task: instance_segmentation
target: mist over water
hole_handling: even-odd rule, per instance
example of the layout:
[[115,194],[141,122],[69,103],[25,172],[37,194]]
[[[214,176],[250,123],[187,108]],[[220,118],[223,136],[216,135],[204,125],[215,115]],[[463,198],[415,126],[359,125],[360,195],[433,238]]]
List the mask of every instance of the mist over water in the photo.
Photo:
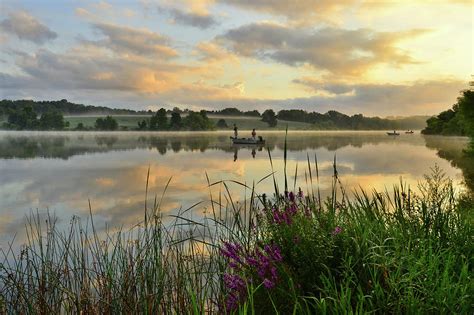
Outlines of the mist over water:
[[[222,186],[207,187],[206,172],[210,181],[233,180],[251,185],[255,182],[257,192],[270,194],[274,191],[272,178],[257,182],[272,172],[268,151],[272,158],[276,177],[283,188],[283,163],[285,132],[259,132],[267,141],[265,147],[234,146],[230,142],[228,132],[176,133],[158,133],[0,132],[0,240],[2,244],[23,230],[26,215],[37,209],[41,215],[48,210],[59,218],[58,224],[66,225],[72,216],[87,217],[89,213],[88,199],[90,200],[98,229],[133,226],[143,217],[147,171],[150,167],[149,200],[153,199],[155,193],[161,195],[169,179],[172,178],[163,200],[162,209],[163,214],[176,213],[179,208],[186,208],[200,201],[205,201],[189,213],[196,219],[209,214],[209,193],[218,194]],[[321,192],[324,197],[331,188],[334,155],[336,155],[338,175],[349,195],[356,189],[383,190],[399,183],[400,178],[415,190],[418,182],[436,164],[453,179],[458,189],[472,189],[474,161],[463,157],[462,151],[468,142],[467,138],[457,137],[423,136],[419,134],[391,137],[382,132],[289,132],[287,139],[289,187],[293,188],[296,164],[298,168],[296,189],[311,190],[305,180],[308,155],[312,164],[314,177],[314,158],[318,160]],[[240,185],[228,183],[237,201],[250,193]]]

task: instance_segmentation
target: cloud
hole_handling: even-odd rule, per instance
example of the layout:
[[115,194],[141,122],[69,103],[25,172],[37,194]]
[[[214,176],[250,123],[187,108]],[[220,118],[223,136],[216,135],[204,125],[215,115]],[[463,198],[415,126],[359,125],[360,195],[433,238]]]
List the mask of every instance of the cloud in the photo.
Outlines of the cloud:
[[197,55],[200,60],[208,62],[224,62],[228,63],[232,62],[238,62],[238,57],[234,54],[228,51],[217,43],[212,41],[208,42],[201,42],[197,44],[192,54]]
[[402,40],[414,37],[426,32],[426,30],[412,30],[401,32],[379,32],[369,29],[362,29],[350,30],[326,27],[314,30],[265,22],[245,25],[228,31],[217,38],[229,46],[231,50],[243,56],[256,58],[262,60],[271,60],[292,66],[309,65],[317,69],[326,71],[333,74],[359,75],[376,65],[385,63],[396,66],[417,63],[408,53],[397,48],[395,44]]
[[45,25],[41,23],[31,15],[24,11],[17,11],[10,14],[7,18],[0,22],[0,28],[3,32],[12,34],[18,37],[19,39],[33,42],[37,44],[43,44],[48,41],[57,38],[57,34]]
[[[344,14],[359,14],[366,11],[373,11],[403,5],[411,5],[418,1],[401,1],[359,0],[300,0],[296,1],[280,0],[217,0],[216,2],[233,6],[239,8],[265,14],[285,17],[291,24],[302,25],[314,25],[322,23],[328,23],[332,24],[341,22]],[[472,6],[472,0],[454,0],[450,1],[425,1],[428,6],[433,6],[434,4],[467,5]],[[207,1],[207,6],[212,3]]]
[[178,56],[177,51],[170,47],[168,38],[157,33],[144,29],[137,29],[129,27],[105,23],[93,23],[94,28],[107,37],[107,38],[96,44],[101,44],[112,50],[139,55],[145,55],[152,56],[156,58],[170,58]]
[[445,109],[455,102],[456,97],[461,89],[466,86],[465,82],[453,80],[443,80],[417,81],[410,84],[352,84],[337,82],[326,82],[316,79],[308,78],[294,79],[294,83],[301,85],[321,95],[309,98],[303,103],[310,104],[311,99],[316,104],[324,104],[331,106],[343,107],[348,112],[376,113],[380,115],[394,115],[402,113],[409,114],[433,114]]
[[26,75],[0,74],[0,85],[4,88],[31,89],[51,88],[58,89],[119,90],[141,92],[159,92],[172,88],[177,82],[177,73],[181,73],[186,67],[170,63],[131,58],[119,55],[110,55],[110,51],[101,51],[92,46],[82,46],[64,53],[55,53],[45,49],[38,50],[35,54],[19,57],[16,64]]
[[274,15],[283,16],[291,20],[296,20],[305,24],[331,20],[335,14],[344,10],[357,2],[356,0],[342,0],[338,1],[328,0],[301,0],[297,1],[277,0],[261,0],[257,1],[253,0],[220,0],[219,2],[235,6],[243,9],[250,10],[262,13],[266,13]]
[[192,12],[186,12],[182,10],[175,8],[168,9],[162,9],[165,11],[172,17],[173,22],[189,26],[197,27],[202,29],[206,29],[217,24],[217,20],[212,16],[208,14],[203,14]]
[[[29,91],[29,95],[43,95],[41,90],[66,90],[70,93],[75,90],[82,91],[84,97],[112,91],[116,93],[131,93],[127,98],[126,103],[135,102],[140,99],[139,104],[143,104],[143,100],[155,99],[165,102],[190,102],[199,100],[204,103],[209,99],[228,99],[240,97],[244,90],[242,82],[236,82],[216,84],[209,84],[201,79],[208,77],[215,77],[214,73],[222,72],[221,66],[222,60],[206,61],[199,62],[194,65],[176,63],[168,59],[151,58],[126,54],[131,49],[126,45],[104,45],[100,42],[81,40],[81,44],[63,53],[58,53],[45,49],[39,49],[35,54],[29,54],[12,51],[16,58],[16,67],[21,70],[21,74],[0,73],[0,88],[5,89],[5,96],[10,96],[15,90],[24,92]],[[188,82],[182,78],[195,78],[196,82]],[[125,100],[122,94],[119,98]]]
[[97,3],[91,3],[82,7],[77,7],[74,11],[76,15],[87,20],[96,22],[103,21],[107,19],[117,20],[121,20],[125,19],[127,20],[136,16],[137,12],[130,8],[122,7],[118,1],[113,5],[107,2],[102,1]]

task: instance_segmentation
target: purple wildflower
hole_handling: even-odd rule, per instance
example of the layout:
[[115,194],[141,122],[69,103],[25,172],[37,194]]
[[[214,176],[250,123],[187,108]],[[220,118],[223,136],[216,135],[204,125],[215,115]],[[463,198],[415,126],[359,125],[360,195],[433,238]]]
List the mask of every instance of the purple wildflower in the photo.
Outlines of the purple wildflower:
[[271,245],[266,245],[264,246],[264,250],[274,261],[278,261],[278,262],[282,260],[282,257],[280,249],[277,245],[273,244]]
[[291,202],[294,202],[295,200],[295,194],[293,192],[289,192],[289,193],[288,197]]
[[298,209],[296,205],[297,204],[292,203],[286,210],[291,214],[294,215],[296,214]]
[[235,310],[238,306],[240,298],[236,295],[234,294],[230,294],[227,296],[226,303],[226,310],[229,311]]
[[239,264],[233,261],[230,261],[229,263],[229,267],[233,269],[240,269],[239,266]]
[[225,248],[221,249],[221,253],[226,257],[238,263],[242,263],[241,257],[240,256],[242,248],[239,244],[226,242],[224,243],[224,247]]
[[280,213],[276,208],[272,208],[273,220],[274,222],[278,224],[282,223],[283,220],[280,214]]
[[246,287],[245,281],[238,275],[226,274],[224,274],[224,282],[229,289],[233,290],[240,291]]
[[287,225],[291,225],[292,221],[291,216],[286,212],[284,212],[281,216],[283,220]]
[[336,226],[334,230],[331,234],[334,236],[340,234],[342,231],[343,230],[342,227],[338,226]]
[[265,278],[263,282],[265,288],[268,289],[272,289],[275,285],[275,283],[270,280],[266,278]]
[[253,267],[259,266],[258,265],[258,260],[251,256],[248,256],[246,259],[247,264]]
[[274,266],[273,265],[270,269],[270,273],[271,277],[274,281],[278,280],[277,268]]

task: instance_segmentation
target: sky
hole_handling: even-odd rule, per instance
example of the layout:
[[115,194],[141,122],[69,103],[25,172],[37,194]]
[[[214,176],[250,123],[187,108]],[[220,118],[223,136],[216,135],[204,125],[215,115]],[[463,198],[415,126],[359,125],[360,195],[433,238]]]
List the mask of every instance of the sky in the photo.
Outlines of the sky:
[[293,0],[119,0],[111,1],[69,0],[1,0],[0,5],[0,99],[68,100],[77,103],[136,109],[181,108],[214,110],[232,106],[244,110],[286,109],[294,108],[320,112],[335,110],[348,114],[361,113],[368,116],[383,116],[431,115],[446,109],[456,102],[460,90],[466,89],[474,71],[474,36],[473,32],[474,6],[472,0]]

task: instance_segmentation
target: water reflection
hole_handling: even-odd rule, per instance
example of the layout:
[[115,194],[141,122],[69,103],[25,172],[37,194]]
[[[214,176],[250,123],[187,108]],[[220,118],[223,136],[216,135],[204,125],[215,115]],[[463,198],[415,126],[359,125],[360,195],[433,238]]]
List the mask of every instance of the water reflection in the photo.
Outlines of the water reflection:
[[[229,139],[225,133],[161,133],[157,134],[143,133],[116,133],[112,134],[80,133],[30,133],[0,132],[0,158],[5,159],[55,158],[66,159],[79,155],[93,153],[142,149],[154,149],[164,156],[170,150],[176,153],[182,151],[193,151],[220,150],[234,153],[239,150],[250,149],[253,157],[263,147],[255,147],[254,153],[252,147],[231,145]],[[309,133],[295,132],[289,134],[287,140],[288,151],[304,151],[322,148],[332,151],[349,146],[361,149],[364,145],[407,143],[414,145],[424,146],[424,139],[418,136],[408,136],[404,139],[389,137],[379,132],[315,132]],[[276,149],[282,150],[284,145],[284,133],[278,132],[269,133],[261,132],[266,139],[265,149],[272,151]]]
[[[144,208],[146,175],[150,167],[149,190],[152,199],[155,192],[160,196],[170,177],[173,177],[162,204],[162,213],[172,213],[181,207],[185,209],[197,202],[209,199],[206,175],[213,181],[234,180],[252,185],[272,172],[268,158],[267,147],[271,152],[275,174],[279,183],[283,182],[283,154],[285,134],[281,132],[261,132],[267,143],[266,147],[236,146],[231,144],[227,133],[26,133],[0,132],[0,244],[24,228],[24,215],[34,209],[54,211],[62,220],[61,224],[67,225],[72,215],[87,216],[90,199],[98,227],[131,226],[142,217]],[[348,191],[361,187],[383,189],[399,182],[400,176],[414,187],[436,162],[456,182],[464,181],[472,189],[474,174],[474,160],[462,157],[462,149],[467,143],[467,138],[424,137],[420,135],[402,135],[395,139],[379,132],[295,132],[288,135],[288,172],[292,184],[296,173],[298,186],[306,190],[312,189],[304,178],[308,154],[313,161],[316,154],[318,159],[322,195],[328,194],[331,188],[332,162],[336,153],[339,174]],[[210,203],[204,203],[188,213],[195,218],[202,217],[210,208]],[[257,185],[258,192],[272,192],[273,180],[267,179]],[[235,195],[235,201],[243,199],[246,193],[241,186],[229,184]],[[226,190],[217,184],[210,189],[215,194]]]
[[458,168],[462,171],[465,185],[470,189],[470,191],[474,192],[474,154],[467,154],[463,149],[459,147],[458,142],[464,142],[467,140],[464,138],[447,137],[437,136],[425,136],[426,146],[437,151],[437,155],[442,158],[449,161],[453,167]]
[[243,151],[243,153],[246,153],[248,151],[250,151],[250,153],[253,159],[255,159],[257,152],[262,152],[264,148],[264,146],[262,145],[246,145],[236,144],[232,144],[232,145],[234,152],[234,158],[233,156],[234,162],[237,161],[238,157],[238,154],[239,150]]

